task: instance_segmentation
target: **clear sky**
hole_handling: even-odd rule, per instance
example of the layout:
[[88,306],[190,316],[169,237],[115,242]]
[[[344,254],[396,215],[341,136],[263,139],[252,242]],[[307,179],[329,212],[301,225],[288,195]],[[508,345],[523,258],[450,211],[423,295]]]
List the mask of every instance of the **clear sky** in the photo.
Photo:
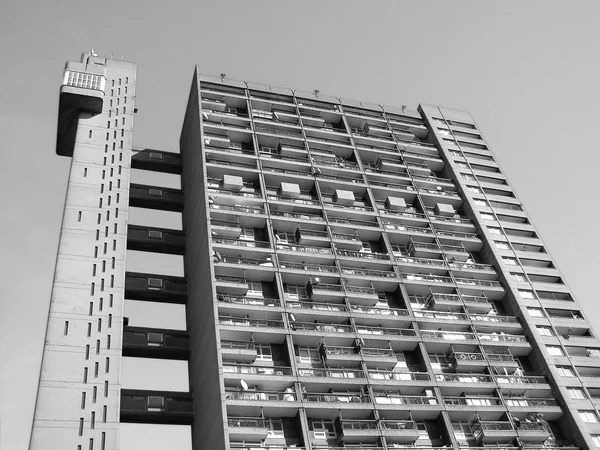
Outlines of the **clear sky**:
[[98,54],[111,54],[138,63],[137,113],[134,145],[176,151],[194,63],[205,73],[310,91],[414,109],[420,102],[441,105],[471,112],[580,303],[599,329],[596,281],[600,246],[597,233],[599,156],[597,134],[600,117],[599,1],[399,1],[226,1],[62,1],[3,0],[0,4],[0,127],[1,133],[0,194],[2,201],[0,276],[0,440],[1,450],[26,450],[28,441],[70,159],[55,156],[58,95],[65,61],[78,59],[94,45]]

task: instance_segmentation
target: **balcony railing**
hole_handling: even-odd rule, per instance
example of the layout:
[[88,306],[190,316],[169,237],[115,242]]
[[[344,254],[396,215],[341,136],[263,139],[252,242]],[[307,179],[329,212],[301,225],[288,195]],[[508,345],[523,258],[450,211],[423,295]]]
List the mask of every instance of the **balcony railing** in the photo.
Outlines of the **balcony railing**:
[[243,364],[223,363],[223,369],[224,373],[242,374],[261,375],[291,375],[292,372],[290,367],[277,366],[265,367]]
[[240,205],[227,205],[217,204],[213,203],[209,203],[211,209],[216,210],[222,210],[229,211],[242,212],[250,214],[264,214],[265,212],[263,207],[259,205],[248,206]]
[[389,260],[389,253],[363,252],[358,252],[346,250],[339,250],[338,248],[337,252],[338,256],[350,257],[355,258],[365,259],[382,260]]
[[505,334],[503,332],[499,333],[476,333],[480,340],[496,341],[525,343],[527,340],[526,336]]
[[287,300],[285,306],[291,308],[298,308],[314,310],[323,311],[343,312],[347,312],[348,308],[346,305],[340,304],[320,303],[316,302],[310,302],[291,300]]
[[296,213],[273,210],[271,207],[270,214],[274,216],[279,216],[292,219],[308,220],[313,221],[324,221],[324,219],[321,215],[302,213]]
[[560,406],[557,400],[546,398],[537,398],[515,397],[506,397],[504,398],[506,405],[516,407],[527,407],[531,406],[536,407],[549,407]]
[[297,204],[310,205],[319,205],[320,203],[319,201],[314,199],[300,198],[294,198],[277,195],[268,195],[268,201],[278,201]]
[[379,224],[375,221],[366,221],[346,218],[332,217],[328,216],[328,221],[331,222],[344,224],[349,225],[355,225],[369,227],[379,228]]
[[298,368],[298,375],[301,376],[319,377],[326,378],[343,378],[347,379],[364,378],[364,373],[362,370],[358,370],[342,368]]
[[402,273],[401,276],[403,280],[408,281],[418,281],[430,283],[439,283],[454,284],[454,280],[450,277],[437,275],[413,274],[409,273]]
[[482,280],[478,279],[456,278],[455,276],[455,281],[457,284],[473,286],[480,286],[494,288],[502,288],[502,284],[498,281]]
[[421,336],[425,338],[430,338],[450,340],[475,340],[476,338],[475,334],[466,332],[450,331],[423,330],[422,330],[421,331]]
[[395,258],[397,262],[409,263],[414,264],[433,266],[440,267],[445,267],[446,265],[445,261],[441,260],[426,258],[411,257],[401,256],[396,256]]
[[493,382],[493,378],[487,375],[471,374],[465,374],[443,373],[436,373],[435,377],[438,382],[448,382],[471,383],[489,383]]
[[444,396],[444,402],[446,405],[467,406],[496,406],[502,404],[498,398],[494,397],[452,397]]
[[269,298],[246,296],[240,296],[224,294],[218,294],[217,299],[222,302],[248,305],[273,306],[279,306],[280,304],[279,299],[275,298]]
[[226,390],[226,398],[233,400],[262,401],[296,401],[296,396],[292,389],[288,391],[237,391],[239,390],[233,391]]
[[376,326],[372,326],[356,325],[357,333],[364,334],[381,335],[404,336],[416,336],[416,331],[412,329],[407,329],[386,327]]
[[385,379],[386,380],[409,381],[430,381],[430,377],[428,373],[422,372],[408,372],[410,371],[402,372],[389,370],[379,369],[368,369],[368,374],[370,379],[377,380]]
[[495,270],[493,266],[486,264],[464,263],[456,262],[449,263],[449,265],[452,269],[467,270],[477,270],[495,272]]
[[396,405],[400,404],[413,405],[433,405],[438,404],[436,397],[428,396],[416,396],[406,395],[391,393],[384,393],[374,392],[375,402],[378,404],[389,404]]
[[280,268],[285,269],[295,269],[309,271],[313,271],[333,273],[337,273],[339,269],[335,266],[331,266],[318,264],[296,263],[285,261],[280,261],[279,264]]
[[315,323],[299,322],[293,322],[292,327],[294,330],[315,331],[321,332],[340,333],[352,333],[353,331],[352,326],[349,325],[335,324]]
[[247,318],[231,317],[219,317],[219,324],[222,325],[245,326],[248,327],[271,328],[283,328],[284,326],[283,322],[279,320],[252,319]]
[[240,247],[261,248],[270,248],[270,243],[263,241],[248,240],[238,239],[229,239],[225,238],[213,237],[212,242],[215,244],[231,245]]
[[318,254],[324,254],[328,255],[333,254],[333,250],[329,248],[321,247],[315,247],[303,246],[295,244],[289,244],[277,243],[275,247],[279,250],[307,253]]
[[304,400],[308,402],[322,402],[329,403],[333,402],[354,403],[371,403],[371,400],[369,396],[359,392],[355,393],[304,393],[303,396]]
[[356,268],[342,267],[341,270],[343,275],[356,275],[372,277],[383,278],[395,278],[398,276],[392,271],[387,271]]
[[433,232],[430,228],[409,226],[400,224],[396,224],[391,222],[387,220],[381,220],[387,230],[392,230],[411,233],[422,234],[433,234]]
[[398,316],[408,316],[409,312],[405,309],[401,309],[388,307],[375,307],[355,305],[349,305],[351,311],[359,313],[378,315],[382,315],[383,316],[387,315]]
[[262,428],[266,427],[265,419],[261,418],[245,417],[228,417],[228,427],[245,427],[258,428]]
[[498,383],[524,384],[546,384],[547,382],[545,376],[525,376],[503,375],[496,375],[495,378]]

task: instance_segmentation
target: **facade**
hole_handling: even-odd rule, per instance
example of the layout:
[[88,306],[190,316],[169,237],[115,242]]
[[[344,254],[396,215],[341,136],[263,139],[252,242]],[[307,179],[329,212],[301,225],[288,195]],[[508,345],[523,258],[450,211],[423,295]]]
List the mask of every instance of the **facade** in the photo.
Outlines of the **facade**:
[[[72,157],[72,161],[30,449],[118,449],[120,422],[191,425],[193,449],[356,449],[492,447],[506,449],[596,448],[600,443],[600,344],[469,113],[421,104],[417,111],[376,105],[201,75],[196,67],[183,126],[179,154],[131,147],[135,89],[135,65],[85,54],[82,63],[69,63],[61,92],[57,153]],[[121,388],[122,361],[130,357],[188,361],[190,387],[187,392]],[[185,305],[187,330],[138,326],[123,312],[127,300]],[[183,255],[185,277],[131,271],[125,257],[127,249],[162,254]],[[181,213],[182,230],[130,224],[127,211],[132,207]],[[181,175],[181,190],[130,183],[130,172],[137,169]]]

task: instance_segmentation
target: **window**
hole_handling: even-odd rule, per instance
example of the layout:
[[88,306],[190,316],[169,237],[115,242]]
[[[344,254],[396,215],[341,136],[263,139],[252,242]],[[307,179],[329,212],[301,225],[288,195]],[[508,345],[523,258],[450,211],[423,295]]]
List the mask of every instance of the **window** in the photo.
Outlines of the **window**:
[[333,439],[337,436],[334,429],[333,421],[325,419],[320,420],[318,419],[313,419],[310,423],[312,429],[315,433],[320,433],[320,436],[322,436],[322,439]]
[[301,363],[310,364],[320,364],[320,357],[318,353],[318,350],[307,347],[298,347],[298,355]]
[[558,366],[556,367],[559,374],[559,375],[569,377],[573,377],[574,375],[574,373],[571,367],[567,366]]
[[511,265],[515,266],[517,265],[517,261],[516,258],[506,257],[502,257],[503,262],[508,265]]
[[81,409],[85,409],[86,399],[86,393],[84,392],[82,392],[81,403]]
[[475,205],[483,207],[488,207],[488,204],[485,200],[475,199],[474,200]]
[[481,217],[485,220],[496,221],[494,215],[489,213],[481,213]]
[[598,423],[599,421],[597,416],[595,412],[590,410],[591,411],[578,411],[581,418],[583,422],[588,423]]
[[547,346],[548,353],[553,356],[564,356],[564,353],[561,347],[557,346]]
[[522,299],[533,299],[535,298],[533,292],[534,291],[528,290],[519,289],[518,291]]
[[255,344],[255,348],[257,352],[257,359],[263,360],[272,361],[272,355],[271,348],[269,344]]
[[437,372],[440,372],[448,367],[448,362],[445,355],[443,354],[428,354],[433,370]]
[[252,281],[248,281],[248,290],[246,295],[250,296],[259,297],[263,297],[262,284],[261,282]]
[[599,448],[600,448],[600,435],[591,435],[593,441],[595,446]]
[[575,388],[567,388],[570,398],[575,399],[584,399],[587,397],[586,396],[582,388],[578,388],[574,387]]
[[516,281],[521,282],[526,282],[525,276],[523,274],[517,273],[511,273],[512,278]]
[[292,285],[284,284],[284,292],[287,294],[287,298],[292,300],[307,299],[306,289],[304,287],[296,285]]
[[538,326],[536,327],[540,334],[540,335],[545,336],[553,336],[553,333],[551,328],[550,327],[542,326]]
[[265,424],[268,430],[268,437],[284,437],[283,424],[281,419],[265,419]]
[[495,241],[495,244],[496,248],[504,250],[509,250],[509,247],[507,243],[503,242],[501,242]]
[[488,231],[492,234],[500,235],[502,234],[501,229],[494,227],[487,227]]
[[68,335],[69,323],[68,321],[65,321],[64,328],[64,334],[65,336]]
[[79,423],[79,436],[82,436],[83,434],[84,423],[84,419],[82,418],[80,418]]
[[97,386],[95,386],[93,387],[92,396],[92,403],[94,403],[95,404],[97,400]]
[[544,315],[541,309],[542,308],[527,308],[527,309],[529,313],[532,317],[544,317]]

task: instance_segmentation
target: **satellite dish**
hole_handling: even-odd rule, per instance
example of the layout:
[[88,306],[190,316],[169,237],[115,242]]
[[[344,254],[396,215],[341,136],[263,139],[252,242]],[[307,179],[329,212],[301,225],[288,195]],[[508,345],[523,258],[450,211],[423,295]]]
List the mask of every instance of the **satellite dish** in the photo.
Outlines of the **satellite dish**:
[[240,382],[240,384],[243,390],[246,391],[247,391],[249,387],[247,382],[243,379],[241,379]]
[[290,313],[289,316],[290,321],[295,322],[296,320],[295,316],[294,315]]
[[314,285],[318,285],[320,282],[321,281],[319,277],[315,277],[313,283]]

